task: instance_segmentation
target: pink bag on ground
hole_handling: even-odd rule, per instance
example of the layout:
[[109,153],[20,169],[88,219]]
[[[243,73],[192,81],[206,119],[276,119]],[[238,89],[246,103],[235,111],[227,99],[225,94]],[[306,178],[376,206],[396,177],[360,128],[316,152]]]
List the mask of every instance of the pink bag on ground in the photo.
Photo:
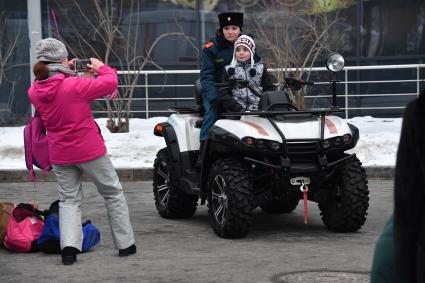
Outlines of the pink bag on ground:
[[43,219],[41,218],[42,212],[36,209],[31,205],[22,203],[15,207],[12,211],[6,231],[4,242],[4,246],[8,249],[19,252],[29,252],[36,249],[36,241],[40,236],[43,229],[44,225]]
[[30,121],[24,128],[24,142],[25,154],[26,166],[29,171],[31,179],[34,181],[35,179],[35,175],[33,165],[41,169],[46,172],[52,170],[52,166],[49,158],[48,145],[47,135],[45,127],[40,115],[36,112],[34,116]]

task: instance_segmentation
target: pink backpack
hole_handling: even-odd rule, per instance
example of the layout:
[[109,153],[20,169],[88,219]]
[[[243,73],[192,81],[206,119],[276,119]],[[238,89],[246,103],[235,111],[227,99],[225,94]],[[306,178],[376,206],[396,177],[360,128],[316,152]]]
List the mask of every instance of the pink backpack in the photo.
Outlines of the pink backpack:
[[44,225],[43,219],[41,218],[42,212],[36,209],[30,204],[22,203],[15,207],[12,211],[6,231],[4,242],[4,246],[8,249],[13,250],[19,252],[29,252],[36,249],[36,241],[40,236],[42,232]]
[[39,114],[35,111],[35,115],[25,127],[24,130],[24,142],[25,154],[26,166],[29,171],[31,179],[34,181],[35,179],[35,175],[33,165],[41,169],[46,172],[51,170],[52,166],[49,157],[48,147],[48,143],[46,131],[44,123]]

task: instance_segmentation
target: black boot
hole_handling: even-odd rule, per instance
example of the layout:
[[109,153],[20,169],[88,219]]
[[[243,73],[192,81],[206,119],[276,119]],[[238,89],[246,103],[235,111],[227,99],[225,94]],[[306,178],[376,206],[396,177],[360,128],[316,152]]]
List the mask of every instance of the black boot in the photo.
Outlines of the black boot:
[[205,141],[201,141],[200,143],[200,147],[198,156],[197,160],[195,164],[195,169],[199,171],[201,170],[202,162],[202,160],[204,148]]
[[119,252],[119,256],[122,257],[128,256],[132,254],[135,254],[137,251],[136,245],[134,244],[129,247],[124,249],[120,249]]
[[80,251],[74,247],[68,246],[62,250],[62,261],[64,265],[72,265],[77,260],[77,256],[76,256]]

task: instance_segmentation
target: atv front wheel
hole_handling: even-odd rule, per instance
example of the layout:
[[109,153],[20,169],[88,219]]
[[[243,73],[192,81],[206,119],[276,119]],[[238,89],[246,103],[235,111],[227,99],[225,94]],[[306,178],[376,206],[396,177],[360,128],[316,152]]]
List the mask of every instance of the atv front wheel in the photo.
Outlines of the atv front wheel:
[[[339,165],[335,173],[330,177],[335,180],[331,182],[329,190],[324,197],[320,197],[319,206],[323,221],[329,230],[336,232],[354,232],[361,228],[366,220],[367,211],[369,204],[369,194],[367,177],[365,171],[357,157],[353,157]],[[320,193],[324,193],[323,189]]]
[[211,167],[211,172],[209,176],[208,183],[209,196],[208,199],[209,214],[214,232],[219,236],[225,238],[239,238],[245,236],[249,231],[252,221],[252,211],[255,207],[251,181],[248,172],[249,169],[242,164],[239,160],[229,158],[215,161]]
[[169,154],[167,148],[163,148],[158,153],[154,163],[153,182],[153,190],[156,208],[161,217],[168,218],[190,218],[195,213],[197,205],[198,196],[193,195],[189,195],[180,190],[174,183],[175,181],[171,175]]

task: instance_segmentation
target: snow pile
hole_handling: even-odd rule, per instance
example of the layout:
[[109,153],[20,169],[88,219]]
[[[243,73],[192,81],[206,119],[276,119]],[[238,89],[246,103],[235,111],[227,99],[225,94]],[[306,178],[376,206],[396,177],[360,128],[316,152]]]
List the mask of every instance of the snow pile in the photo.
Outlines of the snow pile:
[[[96,120],[102,130],[102,134],[105,140],[108,151],[113,163],[116,168],[152,168],[157,151],[165,146],[164,139],[153,135],[153,129],[156,124],[160,122],[166,121],[167,117],[158,117],[149,119],[130,119],[130,133],[110,133],[106,127],[106,118]],[[360,139],[357,146],[352,152],[356,153],[364,166],[394,166],[401,128],[401,118],[389,118],[379,119],[368,116],[350,119],[347,121],[358,127],[360,132]],[[0,169],[25,169],[24,147],[23,140],[23,127],[5,127],[0,129]]]

